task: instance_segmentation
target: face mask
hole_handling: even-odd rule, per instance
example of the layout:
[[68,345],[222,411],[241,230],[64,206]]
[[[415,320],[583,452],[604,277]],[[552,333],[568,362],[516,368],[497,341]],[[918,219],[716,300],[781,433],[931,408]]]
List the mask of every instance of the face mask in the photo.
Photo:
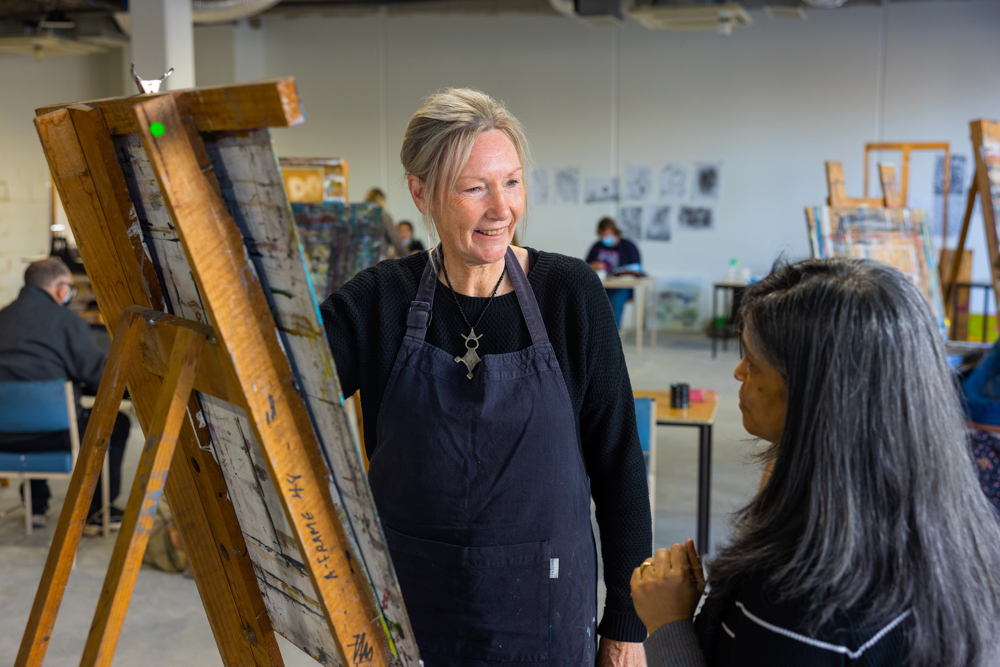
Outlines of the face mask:
[[402,244],[405,246],[407,246],[411,245],[412,238],[413,237],[402,240]]
[[612,235],[606,235],[601,238],[601,242],[604,246],[608,247],[612,247],[617,241],[616,236]]
[[61,301],[64,306],[69,304],[73,297],[73,295],[72,290],[68,291],[66,297]]

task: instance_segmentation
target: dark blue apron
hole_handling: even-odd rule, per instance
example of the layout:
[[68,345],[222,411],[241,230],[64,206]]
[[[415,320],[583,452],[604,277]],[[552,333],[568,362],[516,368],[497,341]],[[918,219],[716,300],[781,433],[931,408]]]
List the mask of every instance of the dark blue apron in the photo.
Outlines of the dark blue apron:
[[486,664],[492,662],[546,662],[562,666],[594,665],[596,640],[596,553],[590,518],[590,493],[568,392],[532,290],[513,252],[507,249],[506,264],[533,345],[518,352],[484,356],[470,380],[465,366],[424,340],[438,278],[430,256],[408,316],[406,332],[384,394],[377,422],[378,444],[370,462],[369,479],[421,655],[427,667]]

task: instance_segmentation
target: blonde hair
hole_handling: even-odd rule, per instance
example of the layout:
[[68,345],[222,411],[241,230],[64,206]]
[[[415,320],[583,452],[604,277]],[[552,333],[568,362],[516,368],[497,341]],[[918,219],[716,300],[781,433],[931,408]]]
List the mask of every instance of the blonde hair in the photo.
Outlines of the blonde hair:
[[[445,193],[453,186],[468,159],[474,144],[480,135],[491,130],[503,130],[515,147],[522,169],[527,170],[528,146],[523,127],[504,105],[483,93],[469,88],[448,88],[427,98],[423,106],[411,117],[405,132],[400,157],[407,176],[414,175],[423,181],[427,195],[428,211],[423,217],[429,232],[435,235],[434,216],[444,202]],[[527,218],[527,181],[525,172],[522,178],[525,200],[521,223],[522,230]]]

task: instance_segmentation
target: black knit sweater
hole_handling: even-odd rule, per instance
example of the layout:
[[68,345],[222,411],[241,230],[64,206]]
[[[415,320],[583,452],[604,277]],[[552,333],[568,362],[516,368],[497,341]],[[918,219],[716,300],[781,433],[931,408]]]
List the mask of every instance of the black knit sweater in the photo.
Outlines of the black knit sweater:
[[[598,632],[605,638],[639,643],[647,634],[634,610],[629,583],[631,573],[651,552],[651,522],[645,466],[639,442],[631,387],[618,333],[606,294],[595,272],[579,259],[529,249],[529,279],[566,383],[577,422],[577,433],[590,481],[599,524],[607,594],[605,610]],[[345,397],[360,389],[366,448],[370,459],[378,444],[375,440],[376,422],[385,389],[406,329],[405,320],[429,254],[421,253],[401,259],[384,261],[360,273],[322,303],[321,311]],[[530,347],[531,339],[514,292],[497,297],[476,331],[485,334],[480,342],[480,355],[510,353]],[[452,354],[464,354],[465,348],[459,334],[468,329],[446,286],[439,282],[435,293],[432,319],[425,341]],[[473,324],[489,299],[457,295],[463,309]]]

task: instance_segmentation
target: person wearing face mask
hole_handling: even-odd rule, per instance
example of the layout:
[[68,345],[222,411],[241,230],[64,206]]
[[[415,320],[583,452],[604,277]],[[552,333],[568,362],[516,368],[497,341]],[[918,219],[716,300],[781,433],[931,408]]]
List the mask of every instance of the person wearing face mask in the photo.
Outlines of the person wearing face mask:
[[[0,381],[38,381],[65,379],[76,383],[78,427],[82,438],[91,413],[79,405],[80,385],[90,393],[96,393],[105,365],[106,355],[92,340],[89,327],[79,316],[66,307],[75,293],[72,274],[60,258],[51,257],[30,264],[25,272],[25,284],[16,300],[0,311]],[[70,450],[69,431],[40,434],[0,433],[0,452],[37,452]],[[121,465],[130,428],[129,417],[120,412],[111,433],[109,445],[110,501],[117,497],[121,484]],[[31,480],[33,526],[45,527],[50,492],[47,480]],[[101,496],[95,492],[84,533],[97,534],[101,528],[100,514]],[[122,510],[111,506],[110,526],[116,530],[121,526]]]
[[408,250],[408,254],[414,254],[425,250],[423,244],[413,236],[413,227],[410,222],[403,220],[397,226],[399,235],[403,244]]
[[[605,216],[598,222],[597,231],[599,239],[591,248],[586,259],[587,263],[598,272],[603,271],[609,275],[633,274],[637,275],[642,273],[641,257],[637,246],[627,239],[623,239],[614,219]],[[616,324],[620,329],[625,303],[633,296],[633,289],[607,289],[607,294],[612,307]]]

